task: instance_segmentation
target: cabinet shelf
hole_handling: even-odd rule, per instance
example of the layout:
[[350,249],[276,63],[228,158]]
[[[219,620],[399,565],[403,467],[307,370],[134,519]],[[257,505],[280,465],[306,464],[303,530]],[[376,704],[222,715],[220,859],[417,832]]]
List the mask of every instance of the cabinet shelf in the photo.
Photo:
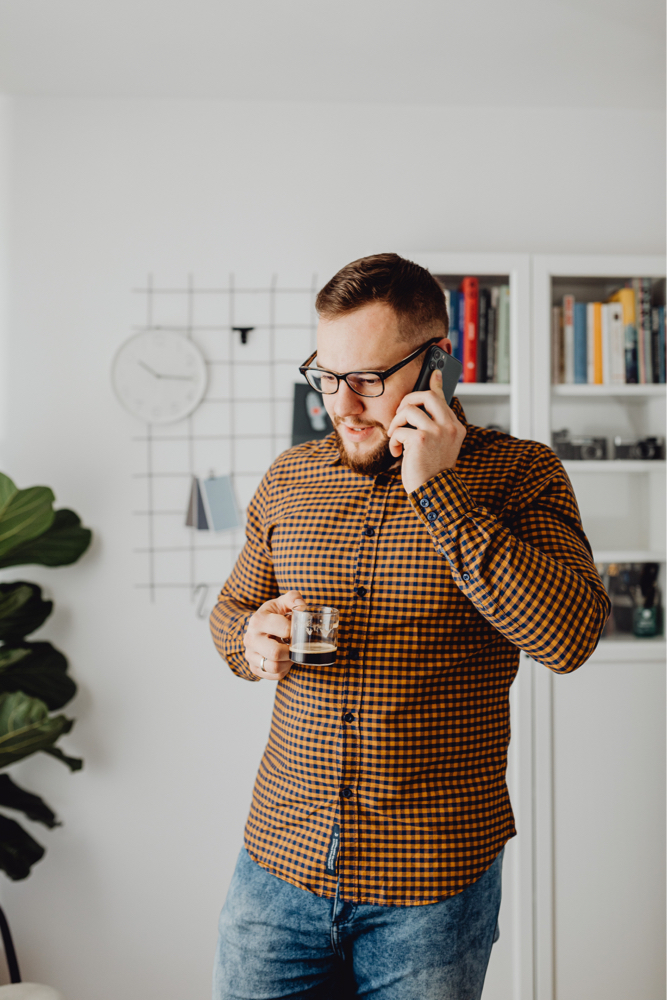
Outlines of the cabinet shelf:
[[557,384],[551,386],[552,394],[556,396],[593,397],[655,397],[666,396],[666,384],[628,384],[622,385],[576,384]]
[[647,662],[657,662],[664,661],[667,650],[665,636],[658,636],[650,638],[638,638],[626,633],[617,633],[609,637],[601,639],[597,648],[587,662],[619,662],[629,664]]
[[455,394],[462,397],[509,397],[511,393],[511,385],[504,383],[458,383]]
[[601,474],[610,472],[635,474],[656,473],[664,475],[667,468],[667,462],[660,460],[597,460],[589,461],[567,460],[562,462],[569,475],[573,473],[592,473]]

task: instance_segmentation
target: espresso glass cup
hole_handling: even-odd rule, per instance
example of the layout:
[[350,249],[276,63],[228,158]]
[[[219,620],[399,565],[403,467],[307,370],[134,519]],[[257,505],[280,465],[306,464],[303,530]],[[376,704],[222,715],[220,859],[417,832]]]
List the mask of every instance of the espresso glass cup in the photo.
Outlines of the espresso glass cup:
[[337,609],[327,606],[318,606],[302,610],[293,610],[291,619],[290,658],[296,664],[329,666],[335,664],[338,640],[339,613]]

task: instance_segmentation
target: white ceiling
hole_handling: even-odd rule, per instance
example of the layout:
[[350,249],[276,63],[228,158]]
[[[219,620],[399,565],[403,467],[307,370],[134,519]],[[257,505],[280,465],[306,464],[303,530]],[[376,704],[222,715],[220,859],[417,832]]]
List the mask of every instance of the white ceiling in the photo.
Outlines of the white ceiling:
[[663,0],[333,0],[59,0],[0,0],[0,90],[10,94],[91,97],[166,97],[491,106],[658,108],[664,106],[665,8]]

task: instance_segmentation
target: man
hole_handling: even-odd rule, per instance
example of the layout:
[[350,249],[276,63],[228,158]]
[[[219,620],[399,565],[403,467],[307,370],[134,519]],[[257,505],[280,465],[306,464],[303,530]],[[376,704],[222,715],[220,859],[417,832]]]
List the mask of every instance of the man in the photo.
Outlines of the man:
[[[319,385],[335,430],[328,438],[291,448],[273,463],[248,508],[247,543],[211,617],[214,641],[233,671],[245,679],[278,681],[271,732],[258,775],[243,848],[221,917],[214,1000],[359,996],[390,1000],[479,1000],[497,924],[502,850],[515,831],[505,780],[509,727],[509,689],[518,668],[520,648],[559,674],[574,670],[593,653],[609,611],[609,601],[596,572],[569,481],[558,459],[546,446],[468,425],[458,399],[447,405],[436,369],[425,392],[412,392],[426,349],[432,342],[451,352],[444,295],[428,271],[391,253],[346,265],[319,293],[317,351],[303,366],[311,384]],[[298,666],[288,658],[289,611],[306,604],[329,604],[341,610],[340,645],[336,667]]]

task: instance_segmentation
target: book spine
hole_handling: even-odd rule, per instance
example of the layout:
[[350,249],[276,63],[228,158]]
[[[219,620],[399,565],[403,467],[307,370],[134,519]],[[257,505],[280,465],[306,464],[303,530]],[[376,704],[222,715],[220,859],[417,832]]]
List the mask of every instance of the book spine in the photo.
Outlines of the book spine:
[[602,307],[600,302],[593,302],[593,384],[603,384],[603,346],[602,323]]
[[612,295],[610,301],[620,303],[622,307],[624,330],[625,374],[625,381],[629,384],[636,384],[638,380],[638,350],[636,320],[636,306],[634,290],[626,286]]
[[577,384],[586,384],[588,379],[588,341],[587,330],[588,326],[587,317],[587,303],[574,302],[574,334],[573,338],[574,344],[574,365],[573,382]]
[[593,385],[594,379],[594,314],[593,303],[587,303],[586,310],[586,325],[587,347],[587,369],[586,382]]
[[463,370],[464,382],[474,382],[478,381],[477,364],[478,342],[479,306],[479,290],[478,279],[474,277],[465,277],[461,286],[464,297],[464,323],[465,337],[463,343]]
[[653,383],[652,320],[651,309],[652,283],[650,278],[639,278],[640,298],[640,306],[641,322],[644,344],[645,370],[647,383]]
[[449,302],[449,335],[452,345],[452,355],[460,361],[459,336],[459,319],[458,315],[459,299],[459,293],[455,290],[448,290]]
[[651,340],[652,362],[652,383],[660,383],[660,378],[659,370],[660,364],[659,341],[659,308],[653,307],[651,317],[652,322],[651,325],[652,335]]
[[499,287],[499,303],[497,327],[497,382],[507,384],[510,380],[510,289],[507,284]]
[[636,333],[637,353],[638,380],[639,384],[646,384],[646,376],[645,340],[643,334],[641,304],[642,291],[640,279],[633,279],[631,285],[635,298]]
[[575,301],[573,295],[566,294],[563,298],[563,317],[564,339],[564,355],[565,383],[570,384],[575,382],[574,373],[574,305]]
[[[458,299],[459,303],[458,323],[459,333],[459,359],[463,367],[464,362],[465,325],[465,294],[461,291],[459,291]],[[461,382],[465,381],[465,369],[462,368],[461,374],[459,380]]]
[[607,385],[611,384],[610,353],[611,349],[610,338],[610,306],[607,304],[601,304],[601,352],[602,382]]
[[562,307],[553,305],[552,310],[551,353],[551,380],[552,384],[557,384],[561,382],[561,359],[562,347],[561,343],[562,331]]
[[481,289],[479,293],[479,315],[478,340],[477,378],[479,382],[488,382],[488,338],[490,303],[490,291],[487,289]]
[[626,375],[625,368],[625,356],[624,333],[623,314],[622,305],[617,302],[613,302],[608,305],[610,354],[609,364],[610,372],[610,382],[615,385],[624,384]]
[[658,309],[659,317],[658,343],[659,363],[659,382],[664,385],[666,381],[666,355],[665,332],[665,307],[661,305]]

